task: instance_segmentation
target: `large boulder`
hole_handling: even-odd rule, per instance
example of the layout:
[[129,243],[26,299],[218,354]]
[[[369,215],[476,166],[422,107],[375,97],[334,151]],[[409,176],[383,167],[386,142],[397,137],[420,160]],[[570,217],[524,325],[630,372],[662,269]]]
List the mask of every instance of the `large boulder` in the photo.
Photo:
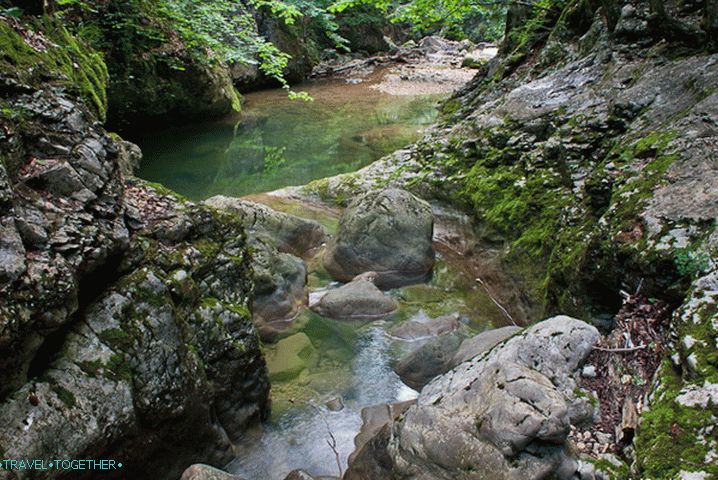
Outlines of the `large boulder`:
[[431,339],[423,345],[400,359],[394,370],[405,384],[416,390],[420,390],[428,383],[436,377],[448,371],[451,367],[451,363],[465,336],[460,330]]
[[463,363],[450,372],[436,379],[425,387],[414,406],[410,407],[402,418],[386,426],[359,451],[355,453],[346,475],[345,480],[388,480],[396,478],[412,478],[424,480],[477,480],[481,479],[516,480],[537,480],[546,478],[571,479],[579,468],[567,440],[571,426],[592,420],[595,413],[588,399],[578,393],[576,378],[581,365],[601,335],[595,328],[579,320],[563,316],[546,320],[513,337],[484,356]]
[[253,302],[254,321],[264,341],[274,341],[282,331],[288,327],[299,312],[308,302],[307,279],[307,268],[301,257],[320,246],[326,240],[326,230],[316,222],[286,214],[257,203],[220,195],[208,199],[203,203],[234,215],[246,228],[254,252],[252,256],[255,286]]
[[385,294],[370,281],[364,278],[360,278],[336,289],[330,290],[312,307],[314,311],[323,316],[338,319],[353,320],[382,318],[390,314],[397,309],[398,305],[396,301]]
[[280,252],[288,253],[301,257],[310,251],[322,245],[327,237],[327,232],[319,223],[277,211],[258,203],[227,196],[218,195],[207,199],[204,203],[216,208],[225,210],[236,215],[246,227],[250,236],[259,236],[272,239]]
[[336,237],[330,242],[324,257],[324,267],[337,280],[348,281],[359,274],[370,271],[377,272],[376,284],[383,289],[423,281],[430,273],[434,263],[435,254],[432,243],[433,229],[433,217],[430,205],[407,191],[396,189],[367,192],[352,202],[341,217]]
[[507,326],[501,328],[489,330],[463,341],[451,362],[451,368],[487,352],[495,346],[522,330],[516,326]]

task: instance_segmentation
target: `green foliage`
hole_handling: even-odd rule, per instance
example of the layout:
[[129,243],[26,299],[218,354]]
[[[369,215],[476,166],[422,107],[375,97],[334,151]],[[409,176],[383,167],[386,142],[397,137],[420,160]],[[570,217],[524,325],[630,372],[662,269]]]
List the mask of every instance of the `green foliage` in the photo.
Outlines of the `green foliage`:
[[710,257],[706,252],[689,249],[678,249],[674,255],[674,260],[678,273],[682,276],[690,278],[696,278],[701,273],[707,270],[710,265]]
[[404,0],[400,1],[380,0],[338,0],[328,8],[330,12],[341,13],[348,9],[363,5],[370,5],[386,13],[392,22],[407,22],[418,35],[437,34],[456,39],[470,38],[475,41],[490,40],[498,39],[503,32],[503,21],[509,0],[488,1],[476,0]]

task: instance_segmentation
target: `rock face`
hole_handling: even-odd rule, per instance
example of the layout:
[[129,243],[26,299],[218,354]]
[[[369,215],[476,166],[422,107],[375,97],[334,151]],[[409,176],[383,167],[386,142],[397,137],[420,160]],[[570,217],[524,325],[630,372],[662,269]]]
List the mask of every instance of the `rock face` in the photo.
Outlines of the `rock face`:
[[[94,277],[96,293],[62,330],[62,337],[54,338],[55,350],[40,350],[44,363],[36,366],[39,376],[7,396],[0,406],[0,442],[7,456],[46,458],[56,455],[71,457],[79,455],[102,456],[109,447],[127,468],[121,473],[131,478],[145,478],[147,471],[164,478],[178,475],[189,461],[222,460],[224,454],[215,447],[228,448],[225,435],[236,436],[248,422],[266,417],[269,388],[265,364],[249,313],[250,271],[242,225],[214,216],[211,212],[162,194],[136,181],[125,190],[128,220],[132,225],[129,249],[111,271],[103,271],[104,277]],[[170,459],[163,455],[157,446],[172,445]],[[37,406],[27,401],[30,395],[38,397]]]
[[398,306],[397,302],[385,294],[370,281],[366,279],[360,278],[340,287],[329,291],[311,308],[320,315],[337,319],[354,320],[382,318],[392,313]]
[[225,196],[219,195],[208,199],[204,203],[213,207],[231,212],[236,215],[247,229],[250,235],[265,238],[271,238],[280,252],[289,253],[298,257],[302,257],[308,252],[321,246],[327,240],[327,232],[319,223],[280,212],[258,203]]
[[326,238],[326,232],[322,226],[315,222],[279,212],[258,203],[222,196],[216,196],[209,199],[204,203],[215,208],[224,210],[236,216],[248,231],[250,243],[255,250],[253,258],[255,289],[253,303],[254,320],[264,341],[272,341],[280,331],[287,327],[302,307],[307,304],[308,296],[306,285],[307,272],[305,263],[299,258],[321,246]]
[[[35,33],[42,43],[44,33],[60,35],[42,49],[14,30],[19,24],[8,24],[0,17],[1,35],[15,39],[1,47],[24,49],[35,70],[0,61],[2,113],[0,117],[0,395],[0,451],[5,458],[114,458],[125,465],[114,478],[176,479],[189,464],[198,461],[224,462],[230,450],[227,438],[237,436],[248,423],[267,417],[269,388],[266,368],[249,310],[252,285],[248,245],[243,225],[229,217],[180,199],[171,192],[130,179],[124,183],[119,164],[125,147],[102,129],[98,120],[104,111],[104,84],[89,77],[77,88],[86,95],[74,97],[73,75],[89,75],[80,54],[73,38],[51,19],[38,20],[38,30],[49,21],[52,28]],[[85,102],[94,99],[94,115]]]
[[[46,92],[34,95],[30,89],[19,89],[4,100],[25,112],[28,124],[43,124],[40,136],[11,123],[4,123],[9,131],[2,144],[3,161],[0,165],[0,334],[0,397],[25,382],[30,365],[49,334],[69,323],[77,310],[84,279],[99,271],[114,256],[128,248],[129,232],[124,220],[122,203],[123,187],[117,166],[118,148],[112,140],[93,126],[93,118],[78,103]],[[27,157],[27,145],[33,145],[32,157]]]
[[435,256],[432,244],[433,217],[430,205],[405,191],[396,189],[388,189],[363,195],[352,202],[341,217],[337,234],[328,246],[324,259],[324,266],[333,277],[341,281],[349,281],[357,275],[370,271],[377,272],[376,284],[382,288],[392,287],[421,281],[431,273]]
[[403,417],[391,426],[386,426],[356,454],[345,477],[349,480],[411,478],[424,480],[451,479],[513,479],[572,478],[579,467],[568,446],[567,437],[571,425],[592,420],[594,412],[588,401],[576,395],[576,377],[583,361],[600,335],[595,328],[571,317],[554,317],[538,324],[513,338],[483,357],[466,362],[426,386],[415,405],[409,408]]

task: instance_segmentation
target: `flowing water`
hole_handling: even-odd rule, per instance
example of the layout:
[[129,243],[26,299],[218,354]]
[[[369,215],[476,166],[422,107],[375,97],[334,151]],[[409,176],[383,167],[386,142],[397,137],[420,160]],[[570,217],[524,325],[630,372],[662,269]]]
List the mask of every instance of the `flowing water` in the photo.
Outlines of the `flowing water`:
[[[276,365],[287,361],[273,344],[265,347],[268,363],[277,373],[272,375],[272,417],[237,440],[237,458],[225,468],[250,480],[281,480],[293,469],[302,468],[316,475],[336,475],[344,468],[361,424],[360,412],[363,407],[415,398],[419,394],[403,384],[392,368],[399,356],[422,343],[399,341],[387,335],[387,328],[407,320],[424,320],[458,312],[467,332],[477,332],[506,321],[472,276],[458,265],[456,258],[443,258],[440,252],[431,281],[390,291],[401,307],[390,317],[374,322],[347,322],[323,318],[308,310],[301,313],[292,330],[287,332],[288,341],[309,340],[310,345],[302,350],[298,369],[283,371]],[[332,81],[311,83],[302,88],[315,97],[312,103],[289,101],[281,90],[247,94],[243,113],[223,120],[170,129],[138,141],[146,156],[138,176],[163,184],[196,201],[217,194],[240,196],[306,183],[314,179],[358,169],[417,138],[421,129],[432,122],[436,115],[437,96],[399,97],[379,93],[363,84],[353,85]],[[286,200],[268,201],[269,195],[251,197],[289,213],[318,220],[332,231],[336,228],[338,212],[306,207]],[[316,258],[308,263],[310,296],[313,300],[335,286]],[[331,409],[326,402],[340,398],[344,405],[341,410]]]

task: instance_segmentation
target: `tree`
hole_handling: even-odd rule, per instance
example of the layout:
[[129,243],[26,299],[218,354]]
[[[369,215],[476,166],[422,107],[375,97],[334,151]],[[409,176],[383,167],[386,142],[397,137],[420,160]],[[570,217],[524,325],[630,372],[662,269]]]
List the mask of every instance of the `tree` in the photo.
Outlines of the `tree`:
[[542,4],[551,3],[546,0],[528,0],[524,1],[510,0],[338,0],[328,9],[333,12],[341,12],[348,8],[363,4],[371,5],[387,13],[392,21],[409,23],[417,33],[424,34],[438,33],[450,36],[468,36],[468,23],[473,18],[484,22],[486,28],[487,36],[498,38],[503,32],[503,22],[507,9],[511,5],[522,5],[529,8],[542,8]]

